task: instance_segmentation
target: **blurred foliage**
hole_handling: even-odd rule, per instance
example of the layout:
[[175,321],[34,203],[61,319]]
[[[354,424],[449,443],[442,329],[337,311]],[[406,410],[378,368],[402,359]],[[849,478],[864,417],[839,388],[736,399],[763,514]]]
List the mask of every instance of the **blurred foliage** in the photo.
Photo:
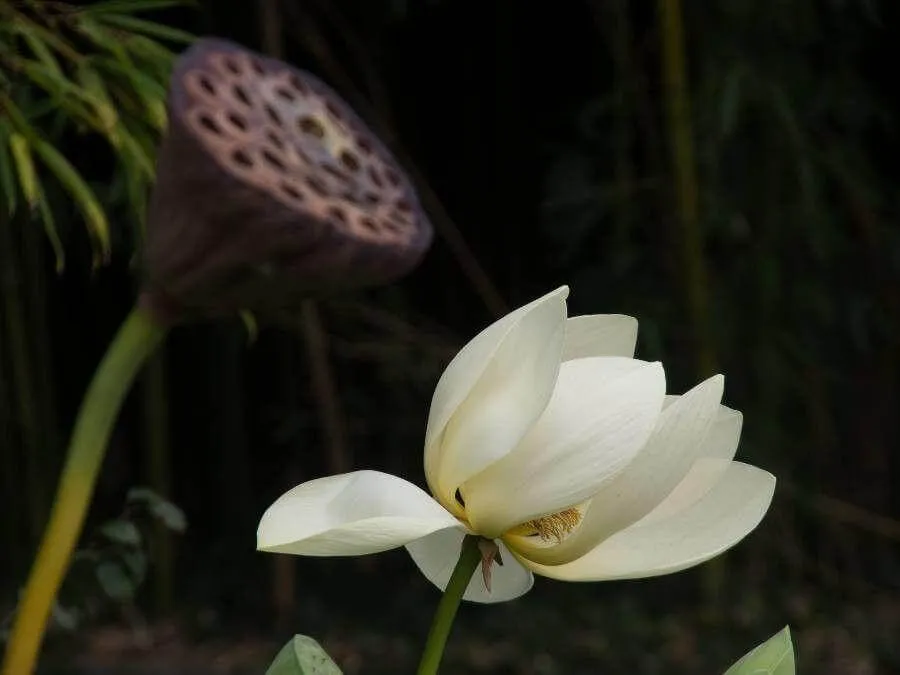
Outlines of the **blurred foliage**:
[[57,146],[66,133],[94,133],[105,139],[119,168],[109,199],[124,197],[139,223],[143,217],[148,189],[153,180],[155,145],[166,124],[165,96],[173,55],[164,42],[185,44],[193,38],[189,33],[137,17],[135,13],[185,4],[184,0],[111,0],[81,7],[59,2],[3,0],[0,4],[0,201],[10,217],[19,209],[27,210],[41,220],[55,251],[57,272],[63,270],[65,254],[52,191],[45,183],[49,177],[64,191],[66,199],[77,206],[93,243],[95,265],[108,261],[112,249],[107,210],[89,182]]
[[[100,616],[109,614],[111,609],[118,609],[136,629],[144,622],[134,603],[139,589],[146,580],[153,556],[151,544],[156,525],[160,525],[170,532],[182,534],[186,527],[186,520],[182,511],[176,506],[147,488],[135,488],[129,491],[124,509],[118,517],[102,523],[87,536],[85,545],[75,553],[71,569],[59,600],[54,605],[51,623],[52,628],[71,633]],[[0,645],[7,639],[7,626],[5,621],[0,627]]]

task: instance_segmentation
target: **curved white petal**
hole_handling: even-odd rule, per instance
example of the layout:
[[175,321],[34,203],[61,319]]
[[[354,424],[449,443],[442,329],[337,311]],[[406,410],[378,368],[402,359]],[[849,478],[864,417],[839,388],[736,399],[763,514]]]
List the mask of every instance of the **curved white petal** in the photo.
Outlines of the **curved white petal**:
[[435,392],[426,435],[425,468],[429,486],[439,501],[451,508],[455,508],[455,493],[460,484],[510,451],[542,412],[552,392],[559,368],[565,325],[567,288],[563,287],[519,310],[484,331],[465,347],[446,370]]
[[591,581],[641,578],[672,573],[694,566],[722,553],[740,541],[758,525],[770,505],[775,486],[775,476],[752,466],[733,461],[719,483],[702,498],[686,509],[666,519],[647,524],[638,523],[606,540],[581,558],[563,565],[547,566],[521,560],[535,573],[557,579],[569,581]]
[[618,357],[595,357],[566,362],[561,366],[556,389],[544,413],[515,450],[467,482],[461,489],[466,505],[466,513],[473,530],[489,537],[496,536],[519,524],[578,504],[589,498],[629,464],[650,436],[661,410],[665,389],[665,377],[661,364]]
[[533,559],[548,564],[558,564],[570,561],[583,555],[608,537],[636,522],[659,505],[687,474],[704,449],[704,442],[716,417],[723,391],[724,379],[720,374],[701,383],[685,394],[670,401],[660,415],[653,432],[637,456],[621,473],[601,487],[593,496],[585,511],[582,523],[574,533],[560,545],[553,547],[543,547],[533,553]]
[[630,358],[634,356],[638,329],[637,319],[624,315],[610,314],[608,315],[586,315],[569,318],[566,323],[566,333],[562,359],[564,361],[597,356],[621,356]]
[[[502,542],[497,541],[503,565],[494,564],[491,573],[491,592],[486,591],[481,569],[477,568],[463,597],[464,600],[481,603],[497,603],[514,599],[526,593],[533,586],[533,575],[519,563]],[[465,532],[457,529],[449,529],[437,532],[407,545],[407,549],[416,564],[429,581],[443,591],[459,558]]]
[[737,449],[742,427],[743,417],[741,412],[719,405],[716,418],[705,439],[699,453],[699,457],[689,472],[664,500],[640,520],[642,524],[667,518],[675,513],[684,509],[700,499],[714,486],[720,481],[722,476],[731,464]]
[[358,471],[309,481],[293,488],[273,503],[262,516],[257,533],[257,548],[263,551],[315,556],[359,555],[379,552],[398,547],[443,528],[460,527],[460,523],[439,504],[420,488],[396,476],[375,471]]

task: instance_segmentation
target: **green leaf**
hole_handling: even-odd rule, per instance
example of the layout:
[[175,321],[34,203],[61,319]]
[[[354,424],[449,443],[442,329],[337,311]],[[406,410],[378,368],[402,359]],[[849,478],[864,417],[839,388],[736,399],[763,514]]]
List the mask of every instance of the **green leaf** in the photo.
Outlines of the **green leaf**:
[[49,240],[53,249],[55,257],[55,270],[59,275],[64,271],[65,265],[65,251],[55,223],[55,219],[51,208],[46,196],[42,191],[38,206],[41,219],[45,234]]
[[81,15],[78,19],[76,26],[78,31],[93,42],[98,47],[114,55],[117,60],[125,67],[135,68],[127,51],[124,47],[122,39],[117,31],[112,31],[98,21],[95,21],[91,18]]
[[118,147],[119,139],[117,134],[118,114],[115,106],[107,90],[103,79],[95,69],[83,64],[76,72],[76,78],[81,87],[91,95],[93,106],[104,132],[114,147]]
[[149,124],[159,131],[165,130],[167,123],[167,116],[165,104],[167,94],[165,85],[160,82],[133,68],[128,68],[111,59],[98,59],[97,61],[119,81],[126,85],[130,92],[139,97],[143,108],[141,112]]
[[90,232],[96,241],[99,248],[99,260],[95,258],[95,266],[101,261],[108,261],[110,254],[110,237],[107,217],[94,192],[68,160],[49,143],[40,139],[32,140],[32,146],[34,151],[51,171],[76,202],[80,209]]
[[164,40],[184,44],[191,44],[196,38],[194,34],[159,23],[125,15],[111,13],[102,15],[97,18],[112,26]]
[[20,188],[25,199],[32,209],[36,206],[40,198],[40,185],[29,145],[27,139],[21,134],[14,132],[9,136],[9,147],[15,166]]
[[41,62],[17,58],[14,63],[29,79],[52,96],[60,107],[70,111],[77,121],[82,121],[103,131],[103,126],[98,117],[94,114],[94,110],[103,105],[103,101],[98,101],[92,94],[63,76],[47,68]]
[[309,637],[301,635],[295,635],[279,652],[267,670],[265,675],[341,675],[341,670],[316,641]]
[[16,210],[18,194],[18,184],[16,178],[16,172],[8,143],[12,132],[4,120],[0,119],[0,189],[5,204],[7,215],[12,216]]
[[123,565],[127,568],[131,578],[137,586],[145,580],[148,566],[148,559],[144,550],[138,549],[133,549],[122,551],[119,556]]
[[57,60],[45,41],[41,39],[31,30],[27,26],[17,25],[17,31],[22,38],[26,43],[29,49],[38,61],[40,61],[46,68],[62,76],[62,70]]
[[136,585],[124,570],[121,565],[108,561],[103,561],[98,564],[95,570],[96,577],[102,589],[107,596],[114,600],[122,602],[129,601],[133,599],[136,589]]
[[749,652],[726,671],[725,675],[795,675],[795,661],[790,629],[786,626],[783,630]]
[[148,488],[139,487],[130,489],[127,496],[127,502],[143,504],[150,512],[154,516],[170,529],[177,532],[183,532],[187,526],[186,518],[182,510],[172,503]]
[[130,521],[120,519],[107,522],[99,530],[100,534],[113,543],[136,547],[141,545],[142,539],[140,532],[134,523]]

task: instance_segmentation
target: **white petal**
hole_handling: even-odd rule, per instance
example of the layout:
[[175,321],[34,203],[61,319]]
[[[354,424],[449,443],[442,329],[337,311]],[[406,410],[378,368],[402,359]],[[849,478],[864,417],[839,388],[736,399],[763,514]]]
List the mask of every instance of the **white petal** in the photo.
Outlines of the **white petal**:
[[[511,600],[525,594],[533,585],[533,575],[519,563],[502,542],[498,541],[503,565],[494,564],[491,573],[491,589],[489,593],[485,587],[480,565],[476,570],[463,597],[467,601],[483,603],[496,603]],[[405,546],[416,564],[429,581],[444,591],[460,555],[464,532],[454,529],[440,531]]]
[[432,404],[426,436],[425,469],[430,488],[437,498],[449,508],[454,508],[456,491],[460,484],[510,451],[542,412],[552,392],[560,363],[566,314],[565,299],[568,289],[563,287],[521,309],[485,330],[464,348],[448,367],[437,387]]
[[585,511],[583,520],[579,528],[559,546],[542,548],[530,554],[535,560],[549,564],[559,564],[580,557],[610,536],[636,522],[660,504],[687,474],[703,450],[705,440],[716,416],[723,391],[724,379],[720,374],[705,381],[673,401],[663,410],[651,435],[640,452],[624,470],[595,493]]
[[568,318],[566,325],[566,333],[562,359],[566,361],[582,358],[601,356],[616,356],[633,357],[637,340],[638,322],[631,316],[611,314],[609,315],[587,315]]
[[629,464],[650,436],[661,409],[665,388],[665,377],[661,364],[618,357],[595,357],[566,362],[561,367],[556,389],[543,415],[514,451],[467,482],[461,489],[472,530],[492,538],[535,517],[547,515],[580,503],[589,498]]
[[396,476],[374,471],[360,471],[313,480],[302,484],[284,494],[269,507],[262,517],[257,531],[257,548],[264,551],[316,556],[358,555],[379,552],[398,547],[442,529],[460,526],[459,522],[420,488]]
[[641,578],[672,573],[694,566],[722,553],[740,541],[758,525],[770,505],[775,486],[775,476],[752,466],[733,461],[719,483],[702,498],[686,509],[669,518],[645,525],[639,523],[609,538],[578,560],[563,565],[548,566],[522,561],[536,573],[565,581],[591,581]]
[[701,498],[714,486],[718,483],[734,457],[739,441],[742,427],[743,417],[741,412],[719,405],[716,418],[699,452],[699,458],[689,472],[667,497],[640,521],[643,524],[656,520],[664,519],[686,508]]

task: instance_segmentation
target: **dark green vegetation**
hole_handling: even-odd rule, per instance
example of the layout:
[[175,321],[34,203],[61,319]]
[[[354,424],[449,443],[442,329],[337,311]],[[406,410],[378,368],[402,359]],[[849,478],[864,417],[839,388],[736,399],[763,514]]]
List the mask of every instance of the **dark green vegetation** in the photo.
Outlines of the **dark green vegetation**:
[[[897,432],[900,314],[896,115],[892,2],[813,0],[716,3],[729,9],[591,0],[551,4],[452,0],[264,2],[206,1],[191,9],[153,0],[104,3],[105,12],[55,14],[57,3],[0,1],[0,229],[0,609],[11,609],[41,533],[75,411],[100,354],[134,300],[144,208],[169,58],[164,49],[181,50],[179,30],[219,35],[283,57],[320,75],[345,96],[407,163],[438,233],[433,249],[412,277],[387,288],[329,299],[251,337],[239,318],[178,328],[129,400],[114,438],[92,514],[93,530],[120,512],[130,487],[148,484],[184,509],[189,529],[175,538],[146,522],[150,573],[135,602],[89,603],[96,610],[68,637],[58,629],[47,648],[64,663],[88,636],[102,664],[98,621],[121,622],[130,641],[142,637],[143,622],[176,617],[179,639],[207,655],[240,652],[241,640],[272,640],[260,666],[296,631],[317,637],[349,673],[410,672],[438,597],[401,552],[360,560],[288,560],[254,553],[256,519],[275,496],[304,478],[366,466],[421,479],[421,443],[428,402],[439,372],[459,346],[496,315],[565,282],[572,286],[572,312],[624,312],[641,319],[640,356],[665,362],[671,391],[682,391],[713,370],[727,374],[726,403],[746,413],[740,455],[781,479],[773,509],[758,531],[719,562],[671,577],[632,583],[575,586],[543,581],[523,600],[499,607],[464,607],[448,653],[448,673],[717,672],[787,622],[792,624],[804,673],[890,672],[899,665],[900,580]],[[126,652],[134,667],[181,654],[161,627],[156,650]],[[172,5],[161,11],[127,15],[128,6]]]

